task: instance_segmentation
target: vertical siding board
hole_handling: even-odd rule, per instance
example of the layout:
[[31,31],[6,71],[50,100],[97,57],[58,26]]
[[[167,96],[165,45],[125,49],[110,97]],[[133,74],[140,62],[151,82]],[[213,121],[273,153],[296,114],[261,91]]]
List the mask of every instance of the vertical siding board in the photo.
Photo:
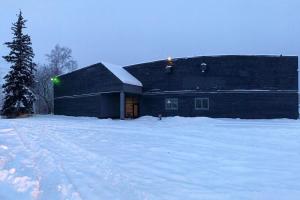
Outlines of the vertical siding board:
[[[202,116],[220,118],[241,118],[252,119],[285,118],[297,119],[299,117],[298,112],[298,106],[294,103],[298,98],[297,94],[269,94],[253,93],[249,94],[243,93],[229,94],[225,93],[221,94],[203,93],[193,95],[189,94],[181,95],[167,95],[143,96],[141,101],[142,103],[142,115],[158,116],[158,114],[162,114],[164,116],[173,116],[177,115],[189,117],[190,116]],[[164,102],[165,98],[174,98],[179,97],[179,107],[178,111],[168,111],[162,106]],[[209,110],[194,110],[194,98],[209,98]]]
[[123,86],[122,82],[117,78],[105,67],[101,64],[97,64],[91,66],[59,77],[60,81],[60,84],[54,86],[55,97],[68,96],[93,93],[108,91],[120,91]]
[[[168,90],[192,90],[198,88],[201,90],[208,91],[220,89],[232,90],[235,89],[261,89],[298,90],[298,57],[283,57],[249,56],[221,56],[219,57],[200,57],[174,60],[174,68],[173,72],[169,74],[165,72],[166,61],[160,61],[130,66],[126,66],[126,70],[128,71],[143,83],[143,90],[148,91],[152,89],[159,89],[163,91]],[[206,63],[208,68],[206,73],[202,73],[201,68],[201,63]],[[273,82],[277,79],[277,83]]]
[[101,117],[101,95],[97,96],[91,97],[75,98],[58,99],[54,101],[55,104],[54,113],[58,115],[77,116],[86,116],[97,117]]

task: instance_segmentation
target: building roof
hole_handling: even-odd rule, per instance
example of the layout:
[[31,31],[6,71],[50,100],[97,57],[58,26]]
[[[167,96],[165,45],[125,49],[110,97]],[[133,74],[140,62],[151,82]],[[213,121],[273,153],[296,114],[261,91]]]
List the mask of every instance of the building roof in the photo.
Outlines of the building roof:
[[[246,55],[239,54],[241,55],[236,54],[238,55],[212,55],[195,56],[187,57],[171,58],[173,62],[176,62],[186,60],[192,60],[199,59],[204,58],[202,59],[213,58],[254,58],[252,57],[259,58],[279,58],[284,57],[282,58],[295,57],[299,58],[298,57],[297,55],[277,55],[269,54],[271,55],[264,54],[258,55],[260,54],[254,55],[250,55],[252,54]],[[166,59],[158,60],[147,62],[140,63],[128,65],[123,68],[127,69],[125,68],[138,67],[144,66],[147,64],[155,64],[163,62],[165,63],[167,61],[167,57]]]
[[101,62],[102,64],[103,65],[119,79],[124,83],[127,84],[138,86],[142,87],[143,86],[141,82],[132,75],[121,66],[108,63],[104,62]]

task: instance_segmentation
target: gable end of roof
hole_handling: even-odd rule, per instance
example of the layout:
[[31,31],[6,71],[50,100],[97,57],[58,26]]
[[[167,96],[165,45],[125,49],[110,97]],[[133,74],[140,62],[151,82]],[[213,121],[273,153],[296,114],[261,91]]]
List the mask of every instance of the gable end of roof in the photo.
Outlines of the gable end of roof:
[[121,66],[108,63],[104,62],[102,62],[100,63],[104,66],[118,78],[122,83],[132,85],[138,86],[142,87],[143,86],[141,82],[126,70]]

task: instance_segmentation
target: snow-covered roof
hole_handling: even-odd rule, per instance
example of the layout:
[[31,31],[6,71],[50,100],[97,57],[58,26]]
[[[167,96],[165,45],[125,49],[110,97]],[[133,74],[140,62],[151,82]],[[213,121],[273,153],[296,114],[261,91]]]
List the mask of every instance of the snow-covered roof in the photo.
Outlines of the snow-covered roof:
[[127,71],[121,66],[116,65],[104,62],[100,62],[110,71],[119,79],[123,82],[123,83],[137,86],[141,86],[142,88],[142,83]]

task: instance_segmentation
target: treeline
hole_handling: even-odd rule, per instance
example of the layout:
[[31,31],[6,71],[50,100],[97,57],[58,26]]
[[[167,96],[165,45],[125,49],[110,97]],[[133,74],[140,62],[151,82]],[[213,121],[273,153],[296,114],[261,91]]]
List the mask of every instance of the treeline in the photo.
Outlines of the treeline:
[[67,72],[74,71],[77,67],[77,63],[72,56],[72,50],[69,48],[56,45],[46,56],[46,63],[40,64],[36,64],[34,61],[34,52],[33,52],[31,39],[29,35],[24,33],[24,29],[26,29],[26,21],[23,16],[21,11],[19,12],[17,22],[13,23],[11,30],[13,35],[12,41],[4,43],[10,51],[8,55],[2,56],[10,65],[10,69],[8,73],[4,78],[5,81],[2,87],[2,92],[0,96],[1,100],[1,115],[9,118],[23,116],[29,116],[34,113],[41,114],[49,114],[53,112],[53,85],[51,81],[55,77]]

